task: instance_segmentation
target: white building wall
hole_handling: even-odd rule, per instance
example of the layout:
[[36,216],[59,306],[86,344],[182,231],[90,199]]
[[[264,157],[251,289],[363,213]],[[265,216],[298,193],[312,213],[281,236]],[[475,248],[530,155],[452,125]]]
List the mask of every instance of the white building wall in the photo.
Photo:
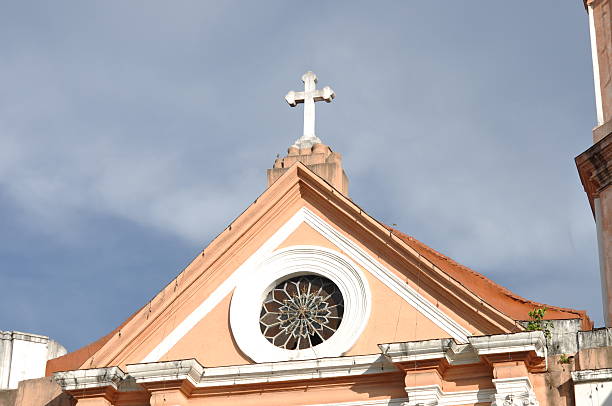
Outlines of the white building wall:
[[17,332],[10,332],[0,331],[0,389],[16,389],[21,380],[39,378],[45,376],[46,360],[58,357],[67,353],[66,349],[54,340],[49,339],[49,337],[33,334]]
[[575,392],[576,406],[589,406],[612,405],[612,382],[593,382],[589,383],[581,384],[575,386]]
[[599,370],[588,370],[572,372],[572,378],[574,382],[575,406],[612,406],[612,369],[601,369]]

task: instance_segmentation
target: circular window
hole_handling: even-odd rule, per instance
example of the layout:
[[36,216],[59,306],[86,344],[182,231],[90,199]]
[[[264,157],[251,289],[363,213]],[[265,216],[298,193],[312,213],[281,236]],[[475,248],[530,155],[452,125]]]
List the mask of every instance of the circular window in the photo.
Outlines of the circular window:
[[252,261],[247,261],[232,296],[230,308],[230,327],[237,346],[246,356],[257,363],[341,356],[354,345],[367,323],[371,306],[371,298],[366,278],[355,264],[341,253],[327,248],[314,246],[292,246],[264,254]]
[[261,308],[259,324],[262,333],[269,342],[280,348],[290,350],[311,348],[329,339],[339,328],[344,312],[344,300],[339,288],[330,280],[324,277],[316,275],[303,275],[285,280],[274,287],[267,295]]

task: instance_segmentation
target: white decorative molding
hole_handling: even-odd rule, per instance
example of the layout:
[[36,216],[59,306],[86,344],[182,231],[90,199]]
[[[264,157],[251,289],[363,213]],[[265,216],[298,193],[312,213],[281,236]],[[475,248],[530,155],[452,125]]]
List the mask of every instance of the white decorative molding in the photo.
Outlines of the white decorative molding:
[[137,383],[156,382],[182,379],[190,381],[195,387],[212,387],[277,382],[285,382],[301,380],[355,376],[396,372],[396,368],[381,355],[374,355],[345,357],[325,358],[314,360],[307,360],[252,364],[222,367],[204,367],[195,360],[187,360],[127,365],[127,370],[130,376],[134,377]]
[[496,389],[492,406],[539,406],[539,402],[537,400],[530,381],[527,376],[524,377],[508,378],[492,379]]
[[612,369],[607,368],[605,369],[595,369],[575,371],[571,372],[572,380],[576,383],[596,382],[600,381],[603,382],[612,381]]
[[[425,360],[446,359],[450,365],[458,365],[480,363],[482,355],[504,354],[527,351],[532,352],[541,357],[546,357],[545,339],[542,331],[535,331],[473,337],[469,337],[469,344],[457,344],[454,339],[440,339],[410,342],[383,344],[378,345],[382,353],[394,364]],[[461,405],[493,401],[492,406],[537,406],[538,402],[528,377],[521,377],[502,379],[492,379],[496,390],[487,390],[452,392],[444,393],[438,385],[431,385],[405,388],[409,401],[405,406]],[[612,369],[609,374],[612,378]]]
[[[235,341],[240,349],[255,362],[267,362],[309,359],[340,356],[352,347],[367,324],[371,308],[371,294],[365,277],[359,268],[348,258],[336,251],[322,247],[310,246],[292,246],[277,251],[273,253],[244,276],[237,286],[232,297],[230,312],[230,324]],[[289,350],[278,347],[269,342],[262,334],[259,323],[261,308],[264,299],[272,288],[283,280],[304,274],[313,274],[322,276],[334,282],[341,292],[344,300],[344,314],[338,330],[327,340],[313,347],[300,350]]]
[[418,341],[391,343],[378,345],[382,353],[393,363],[415,361],[420,360],[444,358],[453,340],[446,338],[441,339],[437,339]]
[[543,331],[527,331],[508,334],[491,335],[470,337],[469,342],[478,355],[483,355],[503,353],[521,352],[526,351],[534,351],[539,357],[545,357],[546,348],[545,343],[546,343]]
[[201,378],[205,373],[205,369],[196,359],[189,359],[185,360],[181,360],[167,361],[151,363],[129,364],[126,367],[128,374],[135,379],[136,383],[158,382],[180,380],[186,380],[195,385],[199,383]]
[[424,385],[426,386],[410,387],[405,388],[408,395],[408,401],[402,405],[404,406],[455,406],[490,402],[494,399],[495,389],[485,389],[450,392],[444,392],[439,385]]
[[289,220],[250,257],[239,267],[188,316],[176,327],[144,358],[141,362],[156,362],[166,353],[218,304],[223,299],[232,291],[245,274],[263,260],[302,223],[306,223],[335,245],[345,252],[354,262],[360,265],[426,317],[460,343],[467,343],[467,338],[471,333],[450,317],[444,313],[391,271],[385,267],[354,242],[336,230],[330,225],[307,208],[303,207]]
[[60,385],[63,391],[87,389],[97,388],[110,386],[117,390],[121,381],[126,377],[125,373],[118,367],[108,367],[106,368],[99,368],[58,372],[53,375],[54,380]]
[[457,344],[454,339],[444,339],[438,339],[409,342],[404,342],[385,344],[378,344],[381,351],[391,362],[396,363],[445,358],[451,365],[457,365],[472,364],[480,362],[480,357],[469,344]]

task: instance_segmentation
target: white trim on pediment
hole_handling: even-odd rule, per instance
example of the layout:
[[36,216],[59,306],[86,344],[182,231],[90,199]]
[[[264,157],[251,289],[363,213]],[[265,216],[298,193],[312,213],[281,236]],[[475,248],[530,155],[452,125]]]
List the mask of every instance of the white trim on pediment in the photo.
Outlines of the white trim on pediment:
[[467,343],[470,332],[426,299],[413,288],[374,258],[353,241],[341,233],[306,207],[302,207],[250,257],[239,267],[210,295],[145,357],[142,362],[156,362],[165,354],[232,291],[246,274],[271,256],[275,249],[302,223],[306,223],[347,254],[350,259],[365,269],[453,338],[459,343]]

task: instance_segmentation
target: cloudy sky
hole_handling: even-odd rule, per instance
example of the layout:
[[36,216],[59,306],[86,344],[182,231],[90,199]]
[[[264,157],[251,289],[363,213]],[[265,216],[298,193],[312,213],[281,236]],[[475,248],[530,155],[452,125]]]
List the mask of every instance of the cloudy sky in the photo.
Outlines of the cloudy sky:
[[34,332],[55,337],[71,351],[109,332],[169,282],[202,248],[266,188],[265,171],[302,132],[302,108],[290,109],[283,98],[288,90],[300,90],[300,74],[310,69],[317,73],[320,85],[331,85],[338,95],[334,103],[317,107],[317,135],[343,155],[353,200],[377,219],[397,227],[524,296],[545,303],[587,310],[598,326],[602,321],[594,222],[572,159],[590,146],[595,115],[587,16],[580,0],[526,2],[389,1],[279,2],[109,1],[1,2],[0,12],[0,329]]

